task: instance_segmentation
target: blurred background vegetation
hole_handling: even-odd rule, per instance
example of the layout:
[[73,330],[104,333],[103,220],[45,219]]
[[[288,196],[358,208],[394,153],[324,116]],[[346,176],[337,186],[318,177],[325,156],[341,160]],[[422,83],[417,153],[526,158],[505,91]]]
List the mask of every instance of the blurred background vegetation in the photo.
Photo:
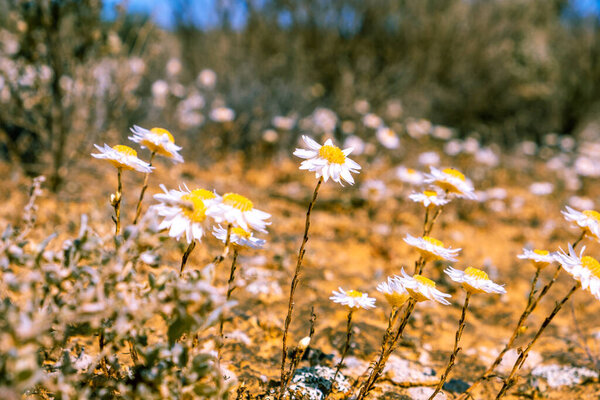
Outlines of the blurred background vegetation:
[[[454,128],[460,136],[473,135],[485,143],[494,142],[508,147],[524,138],[540,141],[545,133],[576,134],[595,119],[600,108],[600,34],[598,13],[582,11],[580,1],[556,0],[174,0],[167,3],[171,22],[166,29],[155,24],[151,17],[130,12],[127,2],[104,4],[98,0],[0,0],[0,109],[0,156],[22,167],[29,174],[52,174],[52,185],[58,188],[62,177],[81,155],[87,157],[94,143],[123,141],[133,123],[149,127],[156,125],[169,128],[186,148],[188,158],[204,162],[230,151],[241,150],[246,156],[276,154],[291,147],[305,127],[294,122],[322,107],[335,111],[333,134],[341,139],[346,132],[336,121],[356,120],[362,116],[355,103],[359,100],[388,124],[405,122],[409,118],[424,118]],[[266,141],[264,130],[273,128],[273,117],[287,116],[293,125]],[[199,22],[198,16],[210,13],[210,22]],[[599,10],[592,1],[589,10]],[[358,136],[369,133],[357,129]]]

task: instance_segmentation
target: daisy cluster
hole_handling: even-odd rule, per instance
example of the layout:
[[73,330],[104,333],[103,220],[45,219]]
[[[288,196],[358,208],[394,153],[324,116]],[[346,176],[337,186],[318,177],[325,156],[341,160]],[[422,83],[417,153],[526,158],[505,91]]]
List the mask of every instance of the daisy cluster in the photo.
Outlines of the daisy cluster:
[[[174,189],[168,190],[165,186],[161,185],[162,192],[153,196],[159,203],[151,207],[152,211],[163,218],[159,230],[167,229],[169,236],[178,240],[183,236],[188,244],[195,240],[200,241],[206,230],[212,228],[212,232],[215,237],[225,243],[229,233],[230,243],[236,246],[250,248],[261,248],[265,243],[264,239],[259,239],[254,236],[254,232],[267,233],[266,228],[269,224],[270,214],[255,208],[253,202],[246,197],[236,193],[227,193],[221,196],[214,191],[210,191],[202,188],[189,189],[186,185],[182,185],[178,190]],[[230,231],[221,225],[231,226]]]

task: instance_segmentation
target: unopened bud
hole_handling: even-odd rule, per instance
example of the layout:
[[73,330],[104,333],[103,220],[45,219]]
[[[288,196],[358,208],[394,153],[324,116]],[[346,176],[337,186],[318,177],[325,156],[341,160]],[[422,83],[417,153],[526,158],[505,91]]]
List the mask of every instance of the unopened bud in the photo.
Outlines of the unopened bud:
[[307,336],[300,340],[298,344],[298,349],[303,350],[307,350],[305,349],[309,346],[311,339],[311,338]]

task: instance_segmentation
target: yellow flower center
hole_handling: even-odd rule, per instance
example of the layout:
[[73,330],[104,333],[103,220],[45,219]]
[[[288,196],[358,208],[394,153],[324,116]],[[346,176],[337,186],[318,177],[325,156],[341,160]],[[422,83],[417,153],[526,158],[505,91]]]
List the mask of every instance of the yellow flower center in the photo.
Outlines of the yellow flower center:
[[455,169],[451,168],[447,168],[442,171],[442,172],[448,175],[450,175],[454,177],[459,179],[464,182],[466,179],[464,175],[459,171]]
[[414,279],[421,284],[432,288],[435,288],[436,285],[435,282],[430,279],[418,274],[413,276]]
[[346,295],[350,297],[357,298],[362,297],[363,294],[361,292],[354,290],[350,290],[346,292]]
[[428,190],[427,190],[423,192],[424,195],[428,197],[433,197],[437,196],[437,192]]
[[235,227],[231,229],[231,233],[244,238],[249,239],[251,235],[251,234],[242,228],[238,227]]
[[167,135],[170,142],[174,143],[174,138],[170,132],[163,128],[155,127],[150,130],[151,132],[160,136],[167,134],[165,135]]
[[200,223],[204,221],[206,217],[206,212],[207,208],[204,203],[206,196],[205,192],[212,193],[203,189],[197,189],[182,196],[182,200],[187,203],[192,203],[190,204],[185,204],[180,207],[185,216],[192,221]]
[[431,244],[435,246],[444,247],[444,246],[443,242],[434,238],[427,236],[423,236],[422,239]]
[[325,145],[320,148],[319,152],[319,156],[324,159],[331,163],[338,164],[345,164],[346,157],[340,148],[333,146]]
[[416,170],[409,168],[405,170],[407,171],[406,172],[410,175],[412,175],[416,173]]
[[469,267],[464,270],[465,275],[478,279],[483,280],[489,280],[487,273],[483,271],[476,268],[470,267]]
[[549,255],[549,251],[545,250],[543,250],[535,249],[533,252],[538,255],[545,256]]
[[600,222],[600,213],[594,210],[586,210],[582,212],[582,213],[589,218],[593,219],[599,222]]
[[582,266],[587,269],[596,277],[600,279],[600,263],[594,258],[590,256],[585,256],[581,258]]
[[249,211],[253,209],[253,203],[247,198],[241,195],[234,193],[228,193],[223,196],[223,203],[231,206],[243,212]]
[[119,151],[118,152],[128,156],[132,156],[137,157],[137,153],[135,150],[128,146],[122,145],[116,145],[112,148],[117,151]]

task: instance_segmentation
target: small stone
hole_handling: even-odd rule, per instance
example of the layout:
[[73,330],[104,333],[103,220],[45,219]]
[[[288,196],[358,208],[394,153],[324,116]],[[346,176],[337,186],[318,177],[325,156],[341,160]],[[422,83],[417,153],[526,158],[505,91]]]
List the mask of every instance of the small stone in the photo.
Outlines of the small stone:
[[533,380],[532,385],[536,387],[542,386],[540,380],[541,379],[545,380],[549,387],[556,388],[563,386],[573,386],[579,384],[586,378],[595,378],[599,376],[598,372],[586,368],[578,367],[573,367],[555,364],[551,364],[547,365],[540,365],[534,368],[531,373]]
[[466,391],[471,385],[468,383],[460,379],[451,379],[443,385],[443,389],[446,391],[457,393],[462,393]]

